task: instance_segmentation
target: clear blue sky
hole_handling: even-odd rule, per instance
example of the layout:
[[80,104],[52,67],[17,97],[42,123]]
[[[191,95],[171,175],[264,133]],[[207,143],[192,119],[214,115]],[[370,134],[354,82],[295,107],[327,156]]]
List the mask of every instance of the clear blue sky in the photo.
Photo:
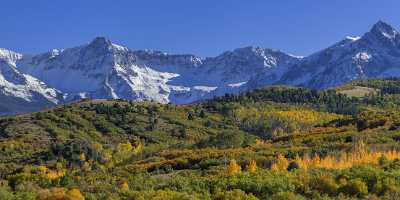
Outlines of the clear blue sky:
[[1,2],[0,15],[0,47],[6,48],[25,53],[33,53],[44,52],[50,49],[71,47],[89,42],[96,36],[106,36],[116,43],[120,43],[133,49],[156,49],[174,53],[191,53],[203,56],[215,56],[223,51],[245,46],[254,45],[282,50],[297,55],[307,55],[328,46],[348,35],[359,35],[369,30],[374,23],[381,19],[400,29],[400,0],[394,0],[63,0],[10,0]]

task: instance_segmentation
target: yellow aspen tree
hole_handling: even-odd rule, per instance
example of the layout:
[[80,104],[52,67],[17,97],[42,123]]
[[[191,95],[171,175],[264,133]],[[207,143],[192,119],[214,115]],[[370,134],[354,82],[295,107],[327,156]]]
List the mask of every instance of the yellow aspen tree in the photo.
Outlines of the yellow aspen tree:
[[257,165],[255,160],[254,159],[250,161],[248,166],[247,167],[247,171],[250,172],[255,172],[257,169]]
[[133,152],[134,154],[138,154],[142,152],[143,150],[143,146],[142,142],[138,142],[137,146],[133,149]]
[[231,159],[227,168],[227,170],[229,174],[233,174],[237,173],[241,171],[241,166],[237,164],[236,160],[232,159]]
[[79,189],[72,189],[70,190],[66,193],[67,197],[68,200],[85,200],[84,196],[81,193]]
[[255,141],[255,145],[263,145],[265,142],[264,141],[260,139],[256,139]]
[[314,168],[319,168],[321,163],[321,159],[319,155],[316,155],[312,158],[311,163],[311,167]]
[[46,189],[39,191],[37,198],[39,200],[54,200],[65,199],[66,193],[64,188],[52,188],[49,190],[50,189]]
[[125,181],[124,181],[119,185],[121,186],[119,186],[122,191],[128,191],[129,190],[129,186],[127,182]]
[[81,153],[79,157],[79,159],[82,163],[83,162],[86,160],[86,157],[84,153]]
[[296,162],[300,169],[308,170],[306,169],[308,169],[307,163],[307,159],[305,158],[302,159],[300,156],[296,155],[295,160],[294,158],[295,164]]
[[276,161],[275,162],[271,167],[272,170],[280,171],[283,170],[287,170],[289,163],[289,162],[283,155],[279,154],[277,157]]
[[130,152],[133,148],[132,144],[129,142],[125,143],[122,143],[118,144],[117,149],[118,152]]

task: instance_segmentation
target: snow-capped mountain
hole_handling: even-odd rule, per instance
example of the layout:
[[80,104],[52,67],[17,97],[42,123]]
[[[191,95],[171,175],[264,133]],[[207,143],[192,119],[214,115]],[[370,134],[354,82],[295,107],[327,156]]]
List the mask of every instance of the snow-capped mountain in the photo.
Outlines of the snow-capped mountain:
[[[226,52],[214,58],[202,58],[192,55],[173,55],[157,51],[151,51],[133,50],[114,44],[109,40],[103,37],[98,37],[88,44],[73,48],[65,49],[55,49],[45,53],[31,56],[19,54],[5,50],[1,50],[1,73],[4,77],[3,86],[0,91],[16,100],[28,103],[39,102],[38,98],[43,102],[51,103],[52,105],[82,98],[105,99],[151,100],[162,103],[173,103],[182,104],[229,93],[239,92],[250,79],[260,74],[281,74],[293,63],[299,59],[277,51],[253,47],[248,47]],[[18,77],[18,82],[14,81]]]
[[258,47],[247,47],[225,52],[216,57],[204,58],[189,54],[175,55],[158,51],[144,50],[134,50],[115,44],[103,37],[96,38],[90,43],[77,47],[66,49],[55,49],[43,54],[33,55],[24,55],[0,48],[0,114],[8,114],[38,110],[50,106],[82,98],[108,99],[151,100],[163,103],[183,104],[230,93],[236,93],[267,85],[282,84],[315,88],[325,88],[339,85],[351,80],[372,77],[400,76],[400,33],[384,22],[377,22],[372,29],[361,37],[348,37],[326,49],[306,57],[296,57],[277,50],[266,49]]
[[279,83],[314,88],[325,88],[339,85],[352,80],[376,77],[389,77],[400,76],[400,34],[394,28],[387,24],[381,21],[374,25],[372,29],[361,37],[348,37],[330,47],[303,59],[298,63],[294,65],[290,71],[283,76]]
[[0,114],[13,114],[19,112],[27,112],[50,107],[62,102],[62,97],[60,92],[53,88],[48,87],[46,84],[35,78],[29,75],[21,73],[16,66],[16,62],[22,58],[22,55],[5,49],[0,49]]

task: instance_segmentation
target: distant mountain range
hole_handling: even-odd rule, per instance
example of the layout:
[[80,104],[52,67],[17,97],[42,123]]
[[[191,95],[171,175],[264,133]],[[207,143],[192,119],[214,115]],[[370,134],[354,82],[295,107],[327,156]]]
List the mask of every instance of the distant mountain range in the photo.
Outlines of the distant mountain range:
[[380,77],[400,77],[400,33],[391,26],[381,21],[373,26],[371,30],[360,37],[347,37],[343,40],[323,50],[306,57],[298,57],[276,50],[253,47],[247,47],[225,52],[216,57],[204,58],[189,54],[175,55],[158,51],[140,50],[131,50],[126,47],[115,44],[103,37],[96,38],[88,44],[68,49],[55,49],[43,54],[33,55],[25,55],[4,49],[0,49],[0,114],[4,115],[35,111],[48,107],[83,98],[106,99],[151,100],[162,103],[184,104],[230,93],[236,93],[268,85],[280,84],[320,89],[336,86],[352,80]]

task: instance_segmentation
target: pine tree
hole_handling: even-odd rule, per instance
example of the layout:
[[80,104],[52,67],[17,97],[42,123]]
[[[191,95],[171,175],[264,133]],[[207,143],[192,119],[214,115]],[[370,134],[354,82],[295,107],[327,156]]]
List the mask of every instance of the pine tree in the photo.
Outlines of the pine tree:
[[205,111],[203,110],[201,110],[199,114],[200,119],[201,118],[205,118],[206,116]]
[[192,111],[191,110],[188,114],[187,118],[189,119],[187,120],[194,120],[194,115]]

